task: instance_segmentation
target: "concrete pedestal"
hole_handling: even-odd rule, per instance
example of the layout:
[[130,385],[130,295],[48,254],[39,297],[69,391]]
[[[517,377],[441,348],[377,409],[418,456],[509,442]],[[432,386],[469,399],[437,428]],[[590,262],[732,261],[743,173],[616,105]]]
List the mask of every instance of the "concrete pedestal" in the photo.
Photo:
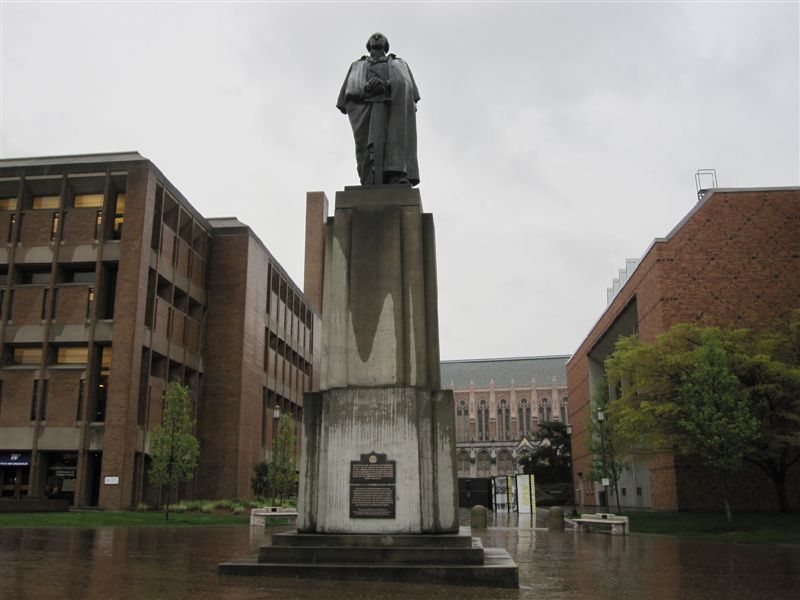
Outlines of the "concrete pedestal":
[[405,186],[383,186],[372,188],[351,188],[337,194],[334,216],[325,222],[323,243],[311,239],[306,248],[322,249],[324,268],[322,291],[322,359],[320,392],[304,394],[304,426],[300,470],[297,535],[275,537],[272,546],[261,548],[258,558],[220,564],[220,572],[276,576],[375,579],[514,587],[518,585],[517,567],[504,550],[484,550],[468,532],[458,533],[455,414],[452,392],[440,390],[440,368],[435,248],[433,216],[423,213],[419,191]]

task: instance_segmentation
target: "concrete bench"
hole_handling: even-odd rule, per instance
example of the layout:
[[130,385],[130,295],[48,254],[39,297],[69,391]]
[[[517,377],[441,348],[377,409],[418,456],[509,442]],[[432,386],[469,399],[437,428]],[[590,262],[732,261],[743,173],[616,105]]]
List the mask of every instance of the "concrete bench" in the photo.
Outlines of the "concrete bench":
[[580,518],[573,519],[581,531],[590,531],[592,527],[609,527],[612,535],[624,535],[629,533],[629,519],[625,516],[621,516],[610,513],[595,513],[593,514],[582,514]]
[[290,525],[295,525],[297,520],[298,514],[295,509],[276,507],[265,507],[251,509],[250,520],[250,526],[265,526],[270,521],[277,519],[286,519]]

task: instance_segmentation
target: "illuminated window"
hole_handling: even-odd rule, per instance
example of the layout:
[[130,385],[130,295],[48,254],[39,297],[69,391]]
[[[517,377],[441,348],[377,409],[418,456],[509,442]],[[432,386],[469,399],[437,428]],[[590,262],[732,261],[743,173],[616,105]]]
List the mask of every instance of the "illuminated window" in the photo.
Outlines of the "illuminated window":
[[58,348],[57,357],[57,364],[86,364],[88,361],[88,348],[85,346],[79,346],[77,347],[62,347]]
[[126,197],[124,193],[117,194],[114,220],[113,225],[113,239],[121,239],[122,228],[124,220],[125,206]]
[[43,209],[58,209],[60,205],[60,196],[40,196],[33,198],[33,203],[32,207],[36,210]]
[[50,236],[50,240],[53,241],[55,240],[58,234],[59,228],[59,222],[60,222],[58,213],[53,213],[52,218]]
[[94,236],[95,240],[99,240],[100,234],[102,227],[103,218],[102,215],[102,211],[98,210],[96,213],[95,225],[94,232]]
[[112,352],[112,348],[109,346],[104,346],[102,349],[102,356],[101,365],[104,370],[108,370],[110,367]]
[[17,206],[17,198],[0,198],[0,211],[12,211],[16,210]]
[[74,208],[101,208],[103,205],[103,194],[82,194],[74,196]]
[[36,348],[14,348],[13,353],[13,364],[25,365],[36,364],[40,364],[42,359],[42,349],[38,347]]

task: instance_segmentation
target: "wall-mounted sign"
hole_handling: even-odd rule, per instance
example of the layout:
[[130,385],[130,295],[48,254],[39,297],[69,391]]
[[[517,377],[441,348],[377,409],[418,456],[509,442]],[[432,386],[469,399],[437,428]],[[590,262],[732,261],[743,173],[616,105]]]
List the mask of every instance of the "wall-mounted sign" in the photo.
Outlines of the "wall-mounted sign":
[[118,485],[119,483],[119,477],[117,476],[106,476],[104,479],[104,484],[107,485]]
[[374,451],[368,454],[362,454],[359,461],[351,461],[350,480],[350,518],[395,518],[395,504],[396,478],[395,461],[386,461],[386,454],[379,454]]

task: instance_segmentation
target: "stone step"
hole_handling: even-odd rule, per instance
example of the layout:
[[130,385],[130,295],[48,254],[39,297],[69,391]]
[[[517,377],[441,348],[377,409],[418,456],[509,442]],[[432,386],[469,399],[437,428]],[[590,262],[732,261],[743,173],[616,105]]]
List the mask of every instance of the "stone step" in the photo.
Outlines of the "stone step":
[[514,588],[519,588],[518,568],[505,549],[492,548],[484,550],[484,565],[454,565],[432,564],[415,565],[375,564],[360,564],[356,563],[336,564],[260,563],[255,557],[223,563],[218,566],[219,573],[229,575],[259,576],[289,578],[307,578],[333,580],[372,580],[420,583],[447,584],[465,586],[484,586]]
[[350,547],[373,548],[381,547],[410,548],[464,548],[468,549],[472,547],[472,539],[470,527],[461,527],[458,533],[426,534],[326,534],[291,532],[272,535],[272,545],[282,547],[332,547],[337,548]]
[[335,564],[341,563],[414,565],[427,564],[448,564],[479,565],[483,563],[484,552],[479,538],[473,538],[472,548],[422,547],[358,547],[352,546],[340,547],[318,546],[260,546],[257,560],[262,563],[279,563],[283,564],[296,563]]

